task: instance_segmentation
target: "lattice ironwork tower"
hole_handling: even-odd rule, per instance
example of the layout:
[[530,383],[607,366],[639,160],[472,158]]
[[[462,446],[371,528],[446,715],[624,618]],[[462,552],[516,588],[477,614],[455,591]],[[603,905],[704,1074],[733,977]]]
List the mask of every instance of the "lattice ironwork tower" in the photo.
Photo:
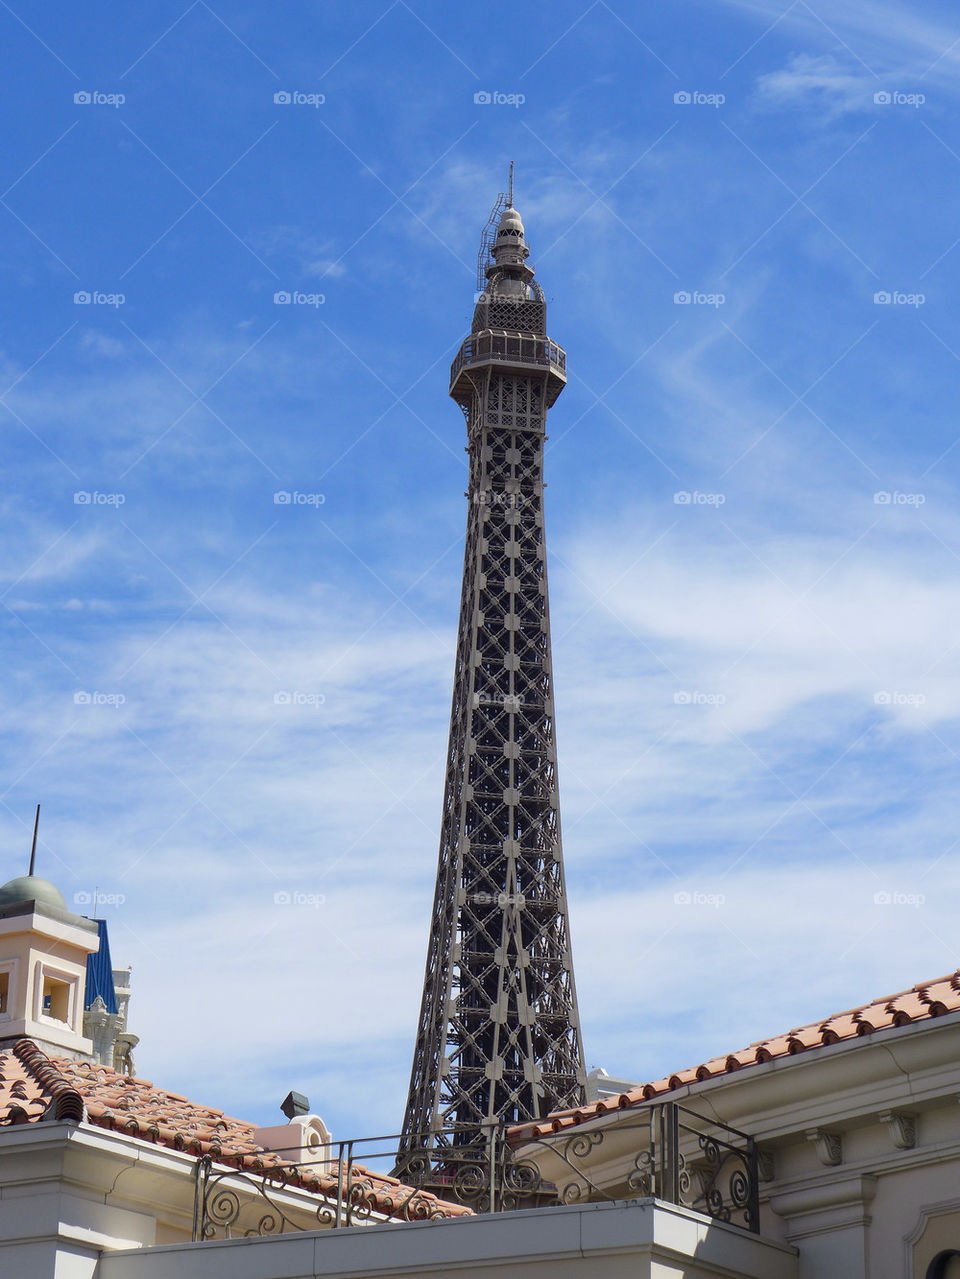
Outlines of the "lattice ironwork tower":
[[565,386],[565,352],[547,337],[545,298],[529,264],[522,219],[510,200],[500,215],[492,245],[481,250],[486,281],[474,313],[472,329],[451,366],[450,393],[466,417],[470,474],[466,547],[437,881],[423,996],[398,1168],[427,1180],[443,1149],[476,1143],[500,1125],[523,1122],[582,1103],[585,1077],[571,953],[561,842],[543,508],[542,464],[547,411]]

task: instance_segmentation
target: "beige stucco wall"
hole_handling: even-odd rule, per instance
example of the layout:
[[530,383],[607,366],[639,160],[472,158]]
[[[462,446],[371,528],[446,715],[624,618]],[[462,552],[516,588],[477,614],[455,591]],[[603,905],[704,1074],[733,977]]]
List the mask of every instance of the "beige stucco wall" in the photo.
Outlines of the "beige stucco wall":
[[[799,1054],[676,1090],[669,1099],[754,1136],[765,1159],[760,1191],[761,1234],[768,1239],[795,1246],[799,1253],[798,1279],[925,1279],[930,1260],[944,1249],[960,1245],[960,1013]],[[633,1160],[644,1147],[644,1110],[635,1108],[617,1112],[567,1133],[586,1134],[591,1126],[603,1140],[583,1144],[582,1169],[607,1195],[624,1195]],[[521,1153],[538,1161],[550,1181],[574,1176],[554,1157],[532,1147]],[[685,1152],[692,1165],[699,1155],[692,1139]]]
[[[11,1040],[25,1036],[72,1053],[90,1053],[93,1044],[81,1034],[87,955],[99,949],[99,938],[94,927],[88,927],[86,920],[75,924],[33,911],[0,919],[0,971],[7,974],[7,1006],[0,1014],[0,1039]],[[44,1015],[42,1009],[42,987],[45,972],[69,986],[68,1014],[63,1020]]]

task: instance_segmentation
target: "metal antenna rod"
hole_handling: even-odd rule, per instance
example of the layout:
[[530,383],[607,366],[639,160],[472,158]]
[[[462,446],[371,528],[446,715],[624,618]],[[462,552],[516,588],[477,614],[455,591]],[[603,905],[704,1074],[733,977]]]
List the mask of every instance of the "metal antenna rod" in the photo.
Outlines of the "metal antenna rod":
[[511,160],[509,167],[508,193],[507,198],[507,207],[513,207],[514,170],[514,162]]
[[29,871],[30,876],[34,876],[35,862],[35,858],[38,830],[40,807],[39,802],[37,805],[30,860]]

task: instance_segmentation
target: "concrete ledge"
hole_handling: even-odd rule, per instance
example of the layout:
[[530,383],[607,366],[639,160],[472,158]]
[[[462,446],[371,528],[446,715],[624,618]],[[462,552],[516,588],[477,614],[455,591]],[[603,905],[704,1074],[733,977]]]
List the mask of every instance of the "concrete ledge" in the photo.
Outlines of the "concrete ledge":
[[796,1251],[685,1209],[647,1199],[628,1203],[576,1205],[433,1222],[397,1224],[118,1251],[102,1256],[96,1279],[317,1279],[351,1279],[409,1275],[456,1276],[460,1279],[514,1279],[519,1272],[529,1279],[642,1279],[653,1274],[698,1279],[797,1279]]

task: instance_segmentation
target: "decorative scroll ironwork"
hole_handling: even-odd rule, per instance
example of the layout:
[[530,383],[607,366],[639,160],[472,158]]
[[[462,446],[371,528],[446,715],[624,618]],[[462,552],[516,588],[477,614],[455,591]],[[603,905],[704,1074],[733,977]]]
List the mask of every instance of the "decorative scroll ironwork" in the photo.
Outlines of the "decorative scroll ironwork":
[[[666,1102],[648,1106],[644,1119],[634,1124],[619,1123],[607,1129],[597,1128],[525,1141],[512,1166],[514,1176],[520,1167],[533,1169],[541,1177],[541,1164],[556,1177],[555,1202],[570,1203],[589,1200],[649,1197],[690,1208],[714,1218],[755,1232],[759,1231],[759,1179],[757,1150],[754,1140],[746,1134],[674,1102]],[[601,1161],[596,1149],[608,1139],[620,1142],[627,1133],[635,1133],[640,1148],[633,1157],[633,1168],[619,1182],[599,1184],[595,1167]]]
[[[216,1164],[208,1155],[197,1161],[193,1239],[265,1235],[331,1227],[371,1226],[386,1221],[428,1221],[450,1216],[457,1205],[481,1213],[594,1201],[651,1198],[689,1207],[713,1218],[756,1232],[759,1228],[757,1149],[750,1136],[676,1103],[664,1102],[642,1108],[636,1122],[568,1131],[525,1141],[517,1151],[508,1143],[505,1125],[489,1126],[483,1137],[456,1145],[457,1131],[432,1135],[440,1139],[429,1149],[425,1134],[418,1134],[416,1151],[396,1157],[399,1135],[343,1142],[329,1148],[330,1159],[241,1171]],[[625,1138],[633,1165],[614,1180],[597,1172],[605,1160],[604,1144],[615,1144],[620,1162]],[[369,1163],[395,1162],[400,1183],[369,1169]],[[317,1179],[312,1194],[303,1193],[311,1178]]]
[[[452,1216],[451,1204],[411,1184],[402,1184],[355,1161],[355,1146],[377,1147],[363,1152],[365,1161],[393,1160],[399,1136],[340,1142],[331,1158],[239,1169],[216,1164],[209,1155],[197,1160],[193,1228],[194,1242],[227,1237],[252,1237],[315,1229],[372,1225],[386,1221],[428,1221]],[[478,1201],[477,1211],[488,1210],[481,1189],[488,1179],[487,1168],[475,1159],[461,1167],[451,1179],[449,1199],[468,1206],[472,1197]],[[295,1151],[277,1151],[281,1156],[299,1154]]]

